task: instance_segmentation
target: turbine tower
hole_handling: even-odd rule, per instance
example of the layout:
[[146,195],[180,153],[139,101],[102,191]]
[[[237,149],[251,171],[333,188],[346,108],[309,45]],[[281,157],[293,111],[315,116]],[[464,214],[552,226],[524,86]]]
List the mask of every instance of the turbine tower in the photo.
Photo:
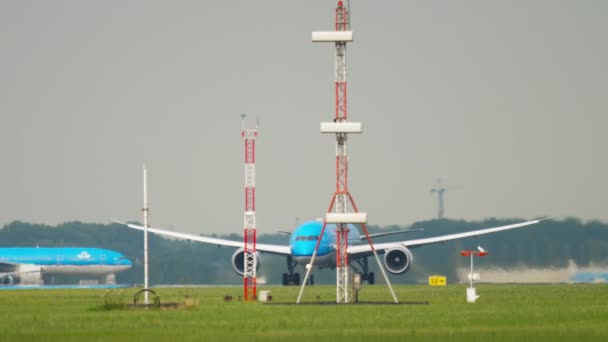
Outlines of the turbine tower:
[[393,289],[376,252],[366,227],[367,213],[360,213],[348,189],[348,168],[347,137],[349,133],[361,133],[361,123],[347,122],[346,43],[353,41],[353,36],[350,26],[349,9],[344,6],[343,1],[338,1],[335,11],[335,31],[321,32],[312,32],[312,42],[334,42],[336,51],[335,60],[335,114],[332,122],[321,122],[321,133],[336,134],[336,188],[326,215],[322,229],[301,287],[297,302],[300,301],[316,256],[321,239],[328,224],[336,224],[336,244],[335,248],[336,260],[336,303],[352,303],[353,297],[349,290],[348,230],[348,224],[360,224],[378,264],[395,302],[398,302]]
[[256,271],[257,267],[256,248],[256,228],[255,205],[255,142],[257,135],[258,124],[254,129],[245,129],[245,114],[242,114],[242,137],[245,142],[245,201],[244,224],[244,271],[243,275],[244,285],[244,301],[254,301],[257,296],[257,288]]
[[437,187],[430,190],[431,193],[436,193],[438,198],[438,210],[437,219],[440,219],[439,220],[444,218],[444,194],[447,189],[441,185],[441,179],[438,179],[437,183]]

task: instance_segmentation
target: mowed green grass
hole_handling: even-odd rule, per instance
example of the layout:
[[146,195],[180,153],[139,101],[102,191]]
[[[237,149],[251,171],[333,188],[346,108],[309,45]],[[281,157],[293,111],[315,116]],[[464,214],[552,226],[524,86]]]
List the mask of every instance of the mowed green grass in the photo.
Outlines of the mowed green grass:
[[[360,302],[384,302],[388,304],[357,304],[347,305],[321,304],[335,301],[335,286],[321,286],[307,287],[302,301],[307,305],[294,305],[299,289],[295,287],[273,287],[259,286],[258,290],[271,290],[272,304],[248,303],[237,301],[243,290],[239,287],[185,288],[154,288],[161,297],[161,302],[182,301],[187,296],[197,302],[194,307],[176,310],[107,310],[101,309],[109,292],[115,301],[130,302],[137,289],[105,290],[13,290],[0,291],[0,341],[182,341],[186,340],[209,341],[289,340],[298,341],[326,340],[337,341],[431,340],[435,341],[476,340],[560,341],[565,340],[596,341],[608,341],[608,284],[514,285],[477,284],[477,289],[480,299],[474,304],[466,303],[465,285],[449,285],[445,287],[431,287],[424,285],[406,285],[394,286],[400,302],[428,302],[428,304],[393,305],[387,287],[383,285],[364,286],[359,295]],[[233,295],[233,302],[224,302],[224,295]]]

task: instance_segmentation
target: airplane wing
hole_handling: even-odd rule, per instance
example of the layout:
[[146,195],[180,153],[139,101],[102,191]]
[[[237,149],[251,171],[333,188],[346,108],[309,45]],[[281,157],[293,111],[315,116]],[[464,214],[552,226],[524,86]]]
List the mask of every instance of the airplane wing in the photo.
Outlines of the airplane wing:
[[[431,244],[439,243],[452,240],[482,235],[519,228],[535,224],[548,219],[543,219],[529,221],[497,227],[489,228],[466,232],[445,235],[434,237],[409,240],[385,243],[374,244],[374,247],[378,253],[383,253],[389,249],[399,247],[418,247]],[[372,251],[369,244],[348,246],[350,256],[354,257],[371,255]]]
[[[385,236],[399,234],[409,233],[413,232],[422,231],[425,229],[421,228],[417,228],[415,229],[410,229],[398,231],[386,232],[377,233],[373,234],[369,234],[369,238],[373,238]],[[367,237],[364,235],[360,235],[360,240],[365,240]]]
[[[218,238],[213,238],[190,234],[175,232],[149,227],[148,231],[156,234],[189,240],[196,241],[208,244],[220,246],[225,246],[237,248],[244,247],[244,243],[241,241],[237,241]],[[265,244],[256,243],[256,250],[260,252],[286,256],[291,254],[290,246]],[[142,230],[146,229],[142,226],[114,221],[115,222],[126,226],[133,229]]]

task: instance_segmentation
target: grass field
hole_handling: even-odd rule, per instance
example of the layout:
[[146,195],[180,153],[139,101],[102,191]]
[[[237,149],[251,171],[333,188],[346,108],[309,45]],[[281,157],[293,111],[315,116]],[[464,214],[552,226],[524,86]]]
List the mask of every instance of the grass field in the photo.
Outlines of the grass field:
[[[137,289],[101,290],[13,290],[0,291],[0,341],[177,341],[190,340],[207,341],[290,340],[298,341],[327,340],[339,341],[422,340],[446,341],[463,340],[478,340],[559,341],[563,340],[608,341],[608,284],[502,285],[477,284],[477,289],[480,299],[474,304],[466,304],[465,285],[451,285],[434,288],[423,285],[401,285],[394,288],[401,302],[428,302],[428,304],[406,305],[393,305],[387,287],[380,285],[364,286],[359,295],[360,302],[387,302],[381,305],[367,304],[338,305],[317,303],[335,302],[335,286],[307,287],[303,300],[308,305],[294,305],[299,288],[291,287],[259,287],[258,290],[271,290],[272,304],[238,302],[243,288],[235,287],[188,288],[165,288],[155,289],[163,302],[182,301],[187,297],[196,304],[185,309],[149,310],[117,309],[109,310],[103,308],[105,302],[129,303]],[[225,295],[233,295],[233,302],[224,302]]]

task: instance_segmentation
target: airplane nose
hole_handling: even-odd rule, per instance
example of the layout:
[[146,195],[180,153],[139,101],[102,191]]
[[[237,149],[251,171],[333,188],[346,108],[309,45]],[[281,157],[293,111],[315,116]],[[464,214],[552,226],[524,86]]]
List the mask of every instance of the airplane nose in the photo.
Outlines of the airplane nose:
[[123,256],[115,259],[115,264],[120,265],[131,267],[132,266],[132,262],[130,260]]
[[[316,241],[301,241],[292,245],[291,251],[293,256],[311,256],[314,252],[316,245]],[[324,255],[330,252],[330,246],[325,246],[321,243],[317,252],[318,256]]]
[[299,243],[294,243],[292,246],[292,255],[295,256],[311,256],[314,250],[315,244],[316,243],[304,242],[297,242]]

